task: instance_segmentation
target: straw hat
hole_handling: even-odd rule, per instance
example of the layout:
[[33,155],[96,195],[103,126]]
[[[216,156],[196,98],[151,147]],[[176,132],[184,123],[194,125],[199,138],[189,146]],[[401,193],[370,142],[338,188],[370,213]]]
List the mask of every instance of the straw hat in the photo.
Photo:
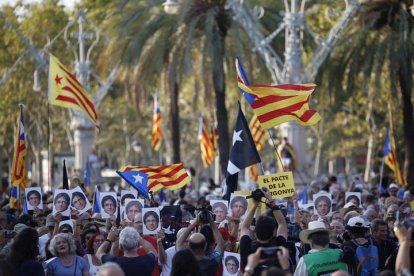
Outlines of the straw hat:
[[334,233],[334,231],[330,229],[326,228],[325,223],[321,221],[310,221],[308,225],[308,229],[304,230],[301,231],[299,236],[301,241],[302,241],[309,244],[310,243],[309,239],[308,239],[310,235],[319,232],[325,232],[330,234]]

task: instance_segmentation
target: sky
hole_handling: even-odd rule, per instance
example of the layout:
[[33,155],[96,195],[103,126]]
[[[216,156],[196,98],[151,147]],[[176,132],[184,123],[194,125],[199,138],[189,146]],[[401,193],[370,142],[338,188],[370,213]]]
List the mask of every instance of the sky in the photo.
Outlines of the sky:
[[[79,0],[60,0],[60,3],[62,3],[67,7],[71,9],[73,7],[74,3],[79,2]],[[1,6],[5,4],[13,4],[17,2],[17,0],[0,0],[0,6]],[[41,2],[41,0],[26,0],[23,2]]]

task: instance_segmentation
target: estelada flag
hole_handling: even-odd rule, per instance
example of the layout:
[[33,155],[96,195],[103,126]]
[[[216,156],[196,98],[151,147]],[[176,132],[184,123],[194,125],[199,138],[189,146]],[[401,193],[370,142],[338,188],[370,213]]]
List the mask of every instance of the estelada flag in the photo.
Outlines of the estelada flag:
[[49,73],[49,100],[50,104],[72,109],[82,112],[85,115],[99,128],[98,123],[97,125],[98,115],[91,99],[81,84],[76,78],[67,68],[63,66],[57,58],[50,54]]
[[204,167],[208,167],[213,162],[214,158],[214,146],[215,148],[214,141],[214,133],[210,133],[213,135],[210,135],[207,124],[207,120],[206,119],[202,114],[199,119],[199,125],[198,138],[200,142],[201,156],[202,162],[203,160]]
[[161,123],[161,112],[159,104],[158,99],[157,93],[154,93],[154,106],[153,119],[152,138],[152,142],[151,146],[155,151],[159,151],[162,142],[163,132],[162,134]]
[[117,172],[121,177],[138,191],[142,195],[148,198],[148,191],[156,192],[163,188],[166,188],[170,190],[176,190],[181,188],[187,184],[190,183],[191,179],[181,162],[176,164],[160,166],[125,166],[119,169]]
[[394,139],[388,128],[387,130],[387,134],[384,146],[383,156],[385,164],[394,172],[395,177],[395,181],[400,185],[405,185],[406,183],[404,176],[399,166],[396,154],[395,145]]
[[320,121],[320,116],[318,112],[309,109],[309,99],[316,86],[315,84],[300,84],[264,85],[251,85],[248,80],[239,60],[236,57],[236,66],[238,77],[238,86],[240,90],[257,116],[263,129],[270,128],[288,121],[295,121],[304,126],[314,125]]
[[12,162],[11,179],[12,188],[11,191],[11,195],[9,203],[10,208],[18,208],[20,205],[20,190],[25,190],[27,183],[25,163],[25,157],[27,152],[26,148],[26,144],[24,126],[23,106],[21,103],[19,106],[20,111],[17,123],[17,137],[16,137],[14,153]]

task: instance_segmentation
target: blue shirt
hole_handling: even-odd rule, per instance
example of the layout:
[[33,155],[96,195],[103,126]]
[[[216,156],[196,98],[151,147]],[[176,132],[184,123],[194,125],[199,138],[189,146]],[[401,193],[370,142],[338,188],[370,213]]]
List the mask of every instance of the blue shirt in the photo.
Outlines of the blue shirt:
[[87,272],[88,270],[88,266],[82,257],[80,257],[76,255],[71,265],[67,266],[63,265],[59,257],[56,258],[47,264],[47,275],[60,276],[82,276],[83,272]]

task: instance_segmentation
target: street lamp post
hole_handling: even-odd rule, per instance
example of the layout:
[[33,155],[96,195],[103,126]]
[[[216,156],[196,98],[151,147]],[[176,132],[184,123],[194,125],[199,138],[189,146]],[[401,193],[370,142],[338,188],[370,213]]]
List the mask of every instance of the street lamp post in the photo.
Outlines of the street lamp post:
[[[73,114],[71,122],[71,127],[74,132],[75,160],[75,168],[80,174],[84,169],[89,156],[92,152],[92,148],[94,137],[95,126],[85,115],[77,111],[73,111]],[[79,33],[71,33],[71,37],[77,39],[79,47],[79,55],[74,51],[76,59],[76,69],[75,69],[77,78],[80,82],[85,90],[89,92],[88,85],[88,77],[90,73],[90,56],[92,50],[99,40],[99,33],[96,28],[95,39],[92,43],[87,51],[87,55],[85,52],[86,44],[85,46],[86,39],[92,38],[93,34],[85,32],[84,31],[86,15],[85,11],[80,10],[77,15],[77,20],[79,28]],[[68,30],[74,22],[74,20],[66,26],[64,38],[69,47],[73,48],[73,47],[68,37]]]

